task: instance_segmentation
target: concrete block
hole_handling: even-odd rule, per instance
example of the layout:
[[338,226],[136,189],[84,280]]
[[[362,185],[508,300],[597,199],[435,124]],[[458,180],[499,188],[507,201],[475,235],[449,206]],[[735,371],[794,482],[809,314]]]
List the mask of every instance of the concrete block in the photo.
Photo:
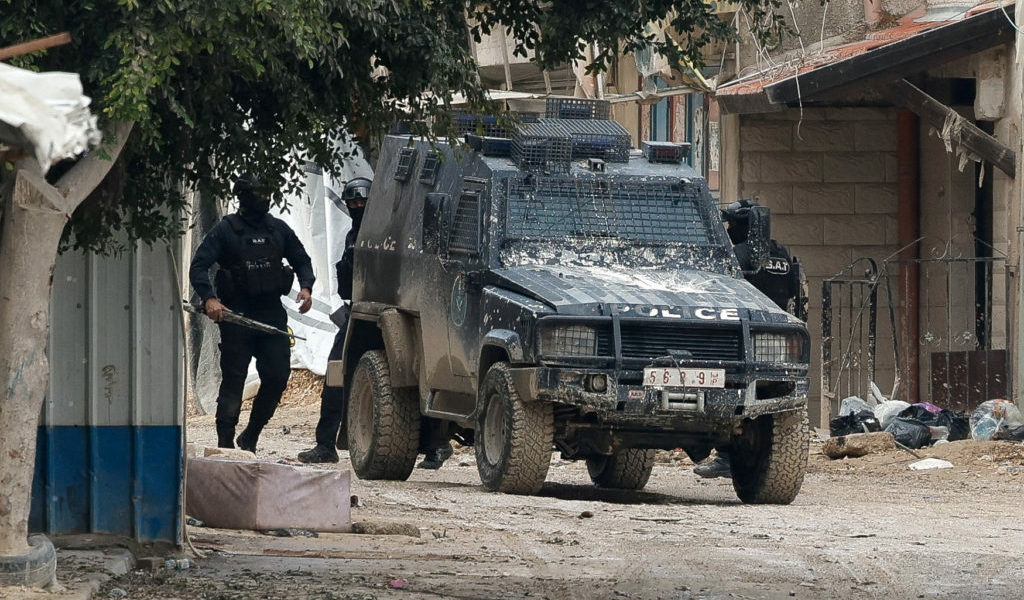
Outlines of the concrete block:
[[871,432],[854,434],[829,438],[823,445],[822,450],[823,454],[833,459],[848,457],[854,458],[872,454],[882,453],[887,451],[896,449],[895,439],[891,433],[885,432]]
[[855,123],[850,122],[818,121],[795,125],[793,133],[793,149],[800,151],[848,151],[854,149],[855,129]]
[[813,215],[777,215],[772,218],[772,236],[787,245],[821,245],[824,241],[822,223],[822,217]]
[[851,107],[847,108],[825,108],[825,119],[832,121],[841,121],[896,120],[896,109],[883,108],[861,107]]
[[761,182],[761,154],[754,152],[741,152],[740,156],[741,170],[741,184]]
[[879,184],[855,184],[855,213],[864,214],[894,213],[898,212],[898,189],[896,185],[887,183]]
[[351,529],[350,510],[350,475],[348,471],[325,470],[262,462],[222,460],[207,458],[194,458],[187,461],[188,477],[185,498],[186,512],[211,527],[254,530],[296,528],[327,532],[347,532]]
[[824,243],[830,245],[847,245],[851,246],[872,245],[886,245],[886,220],[884,216],[876,215],[829,215],[823,217]]
[[826,119],[826,108],[811,108],[805,107],[802,111],[798,109],[786,109],[781,111],[746,115],[743,116],[743,124],[770,121],[817,121]]
[[740,142],[742,151],[746,152],[753,151],[790,151],[793,147],[793,124],[786,122],[778,122],[774,123],[763,123],[747,125],[740,128]]
[[898,162],[895,153],[886,153],[884,158],[885,170],[885,176],[884,181],[888,183],[895,183],[899,181],[898,170]]
[[854,124],[854,148],[858,151],[897,151],[897,121],[862,121]]
[[762,154],[760,165],[760,181],[769,182],[809,182],[822,180],[822,155],[818,153],[793,153]]
[[241,449],[233,448],[203,447],[203,452],[202,456],[206,458],[216,458],[232,460],[255,460],[255,453]]
[[846,183],[802,183],[793,185],[793,212],[799,214],[851,214],[855,212],[855,185]]
[[873,182],[884,182],[886,178],[886,172],[885,155],[877,152],[845,152],[841,153],[828,153],[824,155],[824,182],[848,182],[852,183]]
[[755,199],[762,205],[770,208],[772,214],[788,214],[793,212],[793,186],[787,183],[775,184],[759,183],[742,186],[741,197]]
[[[819,276],[828,277],[833,276],[852,262],[852,251],[850,247],[840,246],[799,246],[787,244],[792,255],[797,256],[804,266],[805,271],[808,276]],[[780,240],[785,244],[787,240]]]

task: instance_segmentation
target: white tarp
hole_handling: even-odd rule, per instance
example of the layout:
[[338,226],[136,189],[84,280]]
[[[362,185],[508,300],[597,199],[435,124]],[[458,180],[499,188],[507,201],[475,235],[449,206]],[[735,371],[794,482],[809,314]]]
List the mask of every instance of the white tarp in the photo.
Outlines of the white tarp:
[[0,143],[29,149],[46,172],[54,162],[82,154],[101,140],[96,119],[89,111],[90,98],[83,95],[83,88],[78,74],[59,72],[37,73],[0,63]]
[[299,314],[294,299],[298,292],[298,281],[285,304],[289,317],[289,325],[295,334],[307,340],[297,340],[292,350],[292,367],[307,369],[319,375],[325,375],[327,360],[337,329],[328,316],[342,305],[338,295],[335,264],[342,258],[345,238],[350,228],[351,221],[340,198],[345,182],[357,177],[372,178],[373,173],[367,162],[360,157],[347,160],[339,179],[335,180],[314,164],[307,165],[305,192],[288,198],[288,211],[272,210],[273,214],[286,222],[293,228],[312,259],[316,280],[313,291],[313,307],[305,314]]

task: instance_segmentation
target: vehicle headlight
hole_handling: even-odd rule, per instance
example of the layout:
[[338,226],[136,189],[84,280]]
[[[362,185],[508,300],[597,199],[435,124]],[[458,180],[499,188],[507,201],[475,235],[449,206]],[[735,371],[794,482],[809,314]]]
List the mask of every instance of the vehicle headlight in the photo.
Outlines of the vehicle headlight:
[[753,333],[754,358],[755,362],[789,363],[800,362],[803,356],[803,338],[799,334],[791,333]]
[[581,325],[562,325],[542,329],[540,336],[540,348],[542,354],[550,356],[595,356],[597,349],[597,338],[595,329],[589,326]]

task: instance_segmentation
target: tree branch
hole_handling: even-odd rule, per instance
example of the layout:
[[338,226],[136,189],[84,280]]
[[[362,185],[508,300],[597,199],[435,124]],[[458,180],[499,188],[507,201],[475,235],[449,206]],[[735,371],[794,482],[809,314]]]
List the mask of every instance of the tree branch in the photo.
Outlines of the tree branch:
[[116,121],[113,125],[113,134],[115,138],[113,144],[101,147],[110,157],[102,159],[98,154],[99,148],[91,152],[79,161],[54,185],[67,200],[70,213],[102,182],[120,154],[129,136],[134,125],[134,121]]

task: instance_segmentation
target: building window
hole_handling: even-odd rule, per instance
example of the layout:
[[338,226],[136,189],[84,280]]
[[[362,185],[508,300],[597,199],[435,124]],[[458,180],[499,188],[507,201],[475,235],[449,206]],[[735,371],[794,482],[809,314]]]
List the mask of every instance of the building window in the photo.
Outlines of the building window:
[[[671,130],[670,121],[670,113],[671,107],[670,98],[666,97],[651,107],[650,116],[650,128],[651,134],[650,139],[653,141],[670,141]],[[659,77],[654,78],[659,90],[668,87],[667,83]]]

